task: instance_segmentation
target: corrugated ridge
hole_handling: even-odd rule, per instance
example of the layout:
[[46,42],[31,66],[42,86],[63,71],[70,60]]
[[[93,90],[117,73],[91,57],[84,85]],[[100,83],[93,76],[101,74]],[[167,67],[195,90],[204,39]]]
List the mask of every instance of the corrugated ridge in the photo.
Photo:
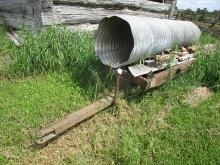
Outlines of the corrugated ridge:
[[97,57],[101,60],[103,64],[116,68],[130,64],[135,62],[139,60],[154,56],[157,53],[163,50],[179,45],[186,46],[191,44],[196,41],[199,37],[201,33],[199,29],[196,25],[191,22],[187,21],[181,21],[162,19],[146,17],[142,17],[123,15],[118,15],[103,19],[100,24],[98,29],[95,34],[95,46]]

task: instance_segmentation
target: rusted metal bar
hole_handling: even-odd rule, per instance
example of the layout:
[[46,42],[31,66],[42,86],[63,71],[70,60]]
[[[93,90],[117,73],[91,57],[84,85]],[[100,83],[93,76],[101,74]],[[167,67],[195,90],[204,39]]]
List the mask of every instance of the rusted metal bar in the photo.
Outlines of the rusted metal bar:
[[155,75],[148,77],[150,76],[143,77],[145,76],[133,77],[132,79],[132,83],[133,83],[140,86],[146,90],[158,87],[166,83],[170,78],[174,78],[179,75],[185,72],[192,64],[195,60],[196,59],[192,59],[192,60],[179,64],[170,69],[167,69],[158,73],[154,74]]
[[93,116],[97,113],[103,110],[112,105],[114,100],[114,96],[112,94],[110,95],[105,97],[99,100],[80,110],[73,113],[61,120],[53,124],[52,125],[42,129],[37,133],[37,137],[39,138],[36,143],[39,145],[44,145],[46,144],[53,139],[57,137],[72,127]]
[[117,104],[117,99],[119,94],[120,86],[120,81],[123,70],[119,68],[120,69],[116,69],[115,72],[116,79],[115,82],[114,97],[114,104]]

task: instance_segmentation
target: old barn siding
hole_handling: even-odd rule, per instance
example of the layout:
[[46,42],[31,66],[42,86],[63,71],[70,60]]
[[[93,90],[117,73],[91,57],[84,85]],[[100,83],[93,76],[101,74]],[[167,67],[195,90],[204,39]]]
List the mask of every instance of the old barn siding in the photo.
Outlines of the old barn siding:
[[32,27],[35,27],[51,25],[65,25],[73,29],[75,29],[83,27],[83,29],[87,29],[87,27],[92,27],[93,30],[97,25],[101,19],[107,16],[118,14],[123,14],[145,16],[155,17],[162,18],[168,18],[170,12],[171,6],[171,2],[162,0],[161,2],[167,2],[163,3],[147,0],[0,0],[0,16],[3,16],[4,20],[7,25],[12,27],[19,28],[24,25],[28,25]]
[[125,14],[132,15],[145,16],[161,18],[168,18],[170,11],[171,7],[171,3],[163,3],[146,0],[53,0],[53,12],[43,12],[42,17],[43,25],[65,25],[70,27],[75,30],[76,29],[82,30],[79,28],[83,27],[83,30],[94,30],[94,27],[96,27],[100,20],[107,16],[118,14]]
[[54,0],[54,4],[62,4],[80,6],[91,7],[96,8],[100,7],[101,8],[106,8],[110,9],[114,8],[119,9],[123,9],[125,8],[133,10],[140,10],[158,12],[163,13],[161,12],[166,12],[170,9],[170,5],[168,4],[160,3],[152,1],[146,0]]
[[0,3],[0,17],[4,18],[3,19],[3,22],[8,26],[14,28],[20,28],[24,26],[30,26],[34,28],[42,26],[41,8],[40,1],[41,0],[1,0]]
[[146,16],[162,18],[166,18],[166,15],[162,14],[153,13],[149,12],[145,12],[140,10],[135,11],[128,9],[111,9],[99,8],[95,8],[76,6],[59,5],[53,7],[53,11],[52,13],[48,12],[44,12],[42,16],[44,25],[62,24],[65,25],[74,25],[86,23],[95,24],[99,23],[99,21],[105,17],[110,15],[123,14],[135,15]]

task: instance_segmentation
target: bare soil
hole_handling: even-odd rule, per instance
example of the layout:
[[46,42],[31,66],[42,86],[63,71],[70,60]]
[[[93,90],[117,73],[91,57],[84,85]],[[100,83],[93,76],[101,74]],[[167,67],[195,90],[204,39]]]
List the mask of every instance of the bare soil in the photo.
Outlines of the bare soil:
[[213,92],[211,91],[206,87],[199,87],[190,92],[186,95],[186,99],[183,101],[186,103],[192,106],[192,107],[196,107],[198,105],[202,102],[209,98],[209,97],[213,96]]

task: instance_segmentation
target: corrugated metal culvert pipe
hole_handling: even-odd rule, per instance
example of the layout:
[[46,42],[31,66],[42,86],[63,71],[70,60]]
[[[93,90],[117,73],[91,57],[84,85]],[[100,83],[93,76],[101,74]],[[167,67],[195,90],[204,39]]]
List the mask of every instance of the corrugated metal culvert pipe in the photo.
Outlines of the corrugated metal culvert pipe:
[[95,47],[97,56],[101,60],[103,64],[116,68],[130,64],[135,62],[141,59],[145,59],[153,56],[157,53],[166,49],[171,48],[177,45],[187,46],[191,44],[196,41],[200,37],[201,31],[196,25],[191,22],[187,21],[181,21],[162,19],[146,17],[131,16],[125,15],[118,15],[105,18],[101,21],[98,29],[95,34]]

